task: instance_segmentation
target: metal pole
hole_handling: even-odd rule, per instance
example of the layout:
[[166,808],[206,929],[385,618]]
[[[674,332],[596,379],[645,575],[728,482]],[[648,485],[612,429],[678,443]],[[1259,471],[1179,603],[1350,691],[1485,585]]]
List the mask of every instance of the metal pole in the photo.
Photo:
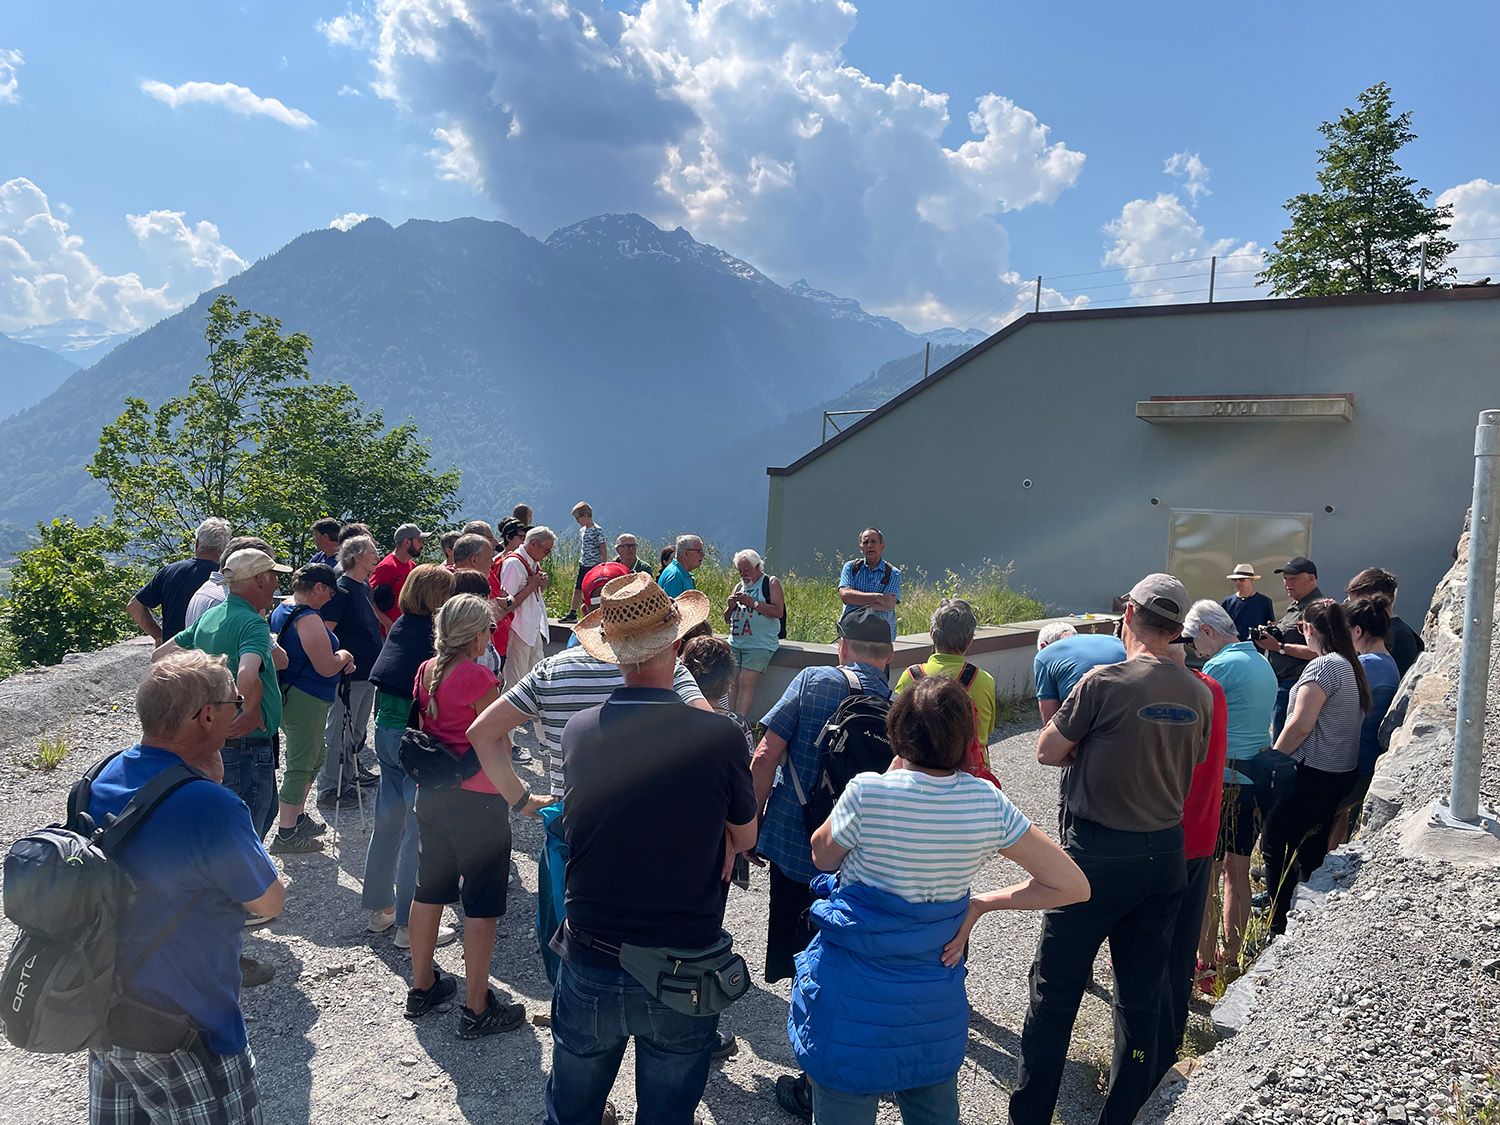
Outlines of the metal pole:
[[1034,312],[1040,312],[1040,307],[1042,284],[1042,275],[1037,275],[1036,284],[1034,308]]
[[1478,802],[1490,662],[1496,582],[1497,548],[1500,544],[1500,491],[1496,479],[1496,462],[1500,457],[1500,410],[1486,410],[1479,415],[1475,439],[1475,470],[1470,525],[1470,536],[1453,766],[1448,812],[1453,819],[1477,824],[1479,817]]
[[928,376],[930,368],[930,364],[931,340],[926,343],[923,378],[925,380]]
[[1420,245],[1419,271],[1417,288],[1420,291],[1425,289],[1425,274],[1427,255],[1427,242],[1424,240]]
[[1211,256],[1208,298],[1208,303],[1213,303],[1214,298],[1216,275],[1216,256]]

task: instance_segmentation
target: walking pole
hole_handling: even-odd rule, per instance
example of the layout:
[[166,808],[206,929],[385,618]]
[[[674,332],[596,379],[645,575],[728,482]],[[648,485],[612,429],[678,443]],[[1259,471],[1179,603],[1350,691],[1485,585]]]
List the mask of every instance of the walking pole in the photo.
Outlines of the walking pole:
[[339,699],[344,709],[344,713],[338,751],[339,757],[337,779],[334,800],[334,832],[335,846],[334,857],[338,859],[338,846],[341,839],[340,824],[343,792],[342,783],[344,764],[344,734],[349,729],[350,688],[346,671],[341,677],[338,693]]

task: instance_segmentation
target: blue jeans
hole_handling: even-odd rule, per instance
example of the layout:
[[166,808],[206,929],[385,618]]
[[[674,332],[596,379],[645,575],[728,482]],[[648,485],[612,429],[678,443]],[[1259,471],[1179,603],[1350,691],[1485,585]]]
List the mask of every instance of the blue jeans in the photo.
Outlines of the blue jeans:
[[719,1017],[691,1017],[676,1011],[652,997],[624,970],[603,970],[562,961],[552,1001],[553,1062],[546,1093],[547,1125],[598,1125],[630,1036],[636,1037],[636,1125],[691,1125],[706,1085]]
[[[947,1081],[933,1085],[894,1092],[904,1125],[957,1125],[959,1116],[956,1075]],[[814,1125],[873,1125],[876,1119],[880,1095],[847,1093],[811,1081]]]
[[400,766],[399,749],[402,729],[376,726],[375,750],[380,769],[372,835],[368,845],[361,903],[367,910],[382,911],[396,905],[396,925],[407,926],[415,886],[418,854],[418,827],[415,813],[416,783]]
[[1278,680],[1278,689],[1273,709],[1271,739],[1273,744],[1282,731],[1288,718],[1290,689],[1297,683],[1296,678],[1282,680]]
[[265,744],[221,749],[221,755],[224,765],[223,785],[242,799],[249,808],[253,823],[261,839],[267,836],[278,810],[273,748],[268,740]]

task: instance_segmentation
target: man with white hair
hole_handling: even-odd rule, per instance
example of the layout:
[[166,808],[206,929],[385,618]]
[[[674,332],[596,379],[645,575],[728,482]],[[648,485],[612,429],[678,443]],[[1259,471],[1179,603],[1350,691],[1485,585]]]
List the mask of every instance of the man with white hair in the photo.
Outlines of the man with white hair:
[[696,589],[695,581],[691,572],[699,568],[704,561],[705,553],[701,537],[693,534],[683,534],[676,537],[674,553],[670,562],[663,569],[658,583],[668,595],[675,598],[685,591]]
[[730,642],[735,661],[736,675],[730,686],[729,705],[731,710],[749,719],[759,679],[769,666],[785,633],[785,597],[779,578],[765,574],[762,556],[752,549],[744,549],[734,555],[733,562],[740,576],[723,614],[724,621],[730,625]]
[[384,642],[369,580],[380,558],[374,538],[358,534],[342,539],[338,553],[339,576],[336,593],[319,611],[329,629],[336,633],[341,646],[355,657],[354,671],[346,673],[328,713],[325,728],[326,755],[316,781],[320,806],[350,808],[361,803],[355,785],[370,786],[378,783],[378,775],[368,767],[374,756],[367,744],[367,734],[377,689],[368,678]]
[[1239,624],[1222,605],[1206,599],[1194,603],[1184,623],[1184,636],[1191,638],[1196,653],[1205,660],[1203,672],[1217,682],[1224,691],[1227,716],[1227,750],[1216,860],[1222,861],[1224,886],[1223,958],[1218,957],[1217,935],[1211,928],[1203,933],[1198,956],[1205,964],[1237,964],[1244,931],[1251,913],[1250,859],[1265,816],[1269,813],[1269,794],[1260,793],[1251,775],[1240,770],[1271,745],[1270,728],[1277,695],[1276,674],[1251,640],[1238,641]]
[[625,565],[631,573],[644,573],[654,576],[653,568],[647,563],[638,557],[638,541],[635,535],[627,532],[619,535],[615,541],[616,560]]
[[[237,690],[222,656],[176,651],[153,662],[137,692],[136,707],[142,729],[140,742],[111,759],[90,786],[88,812],[97,824],[123,811],[132,799],[167,769],[187,766],[202,775],[171,791],[120,852],[119,863],[133,881],[137,897],[117,921],[118,963],[133,969],[122,982],[132,998],[163,1011],[162,1025],[148,1039],[115,1034],[113,1046],[89,1052],[89,1120],[104,1125],[134,1125],[143,1121],[216,1122],[226,1125],[259,1125],[261,1118],[254,1062],[239,1001],[242,984],[239,965],[244,915],[275,916],[282,911],[286,892],[242,801],[216,782],[225,776],[220,747],[236,722]],[[193,1046],[172,1048],[179,1027],[183,1038],[196,1031]],[[138,1023],[131,1032],[146,1035]]]
[[[158,570],[149,582],[127,603],[127,611],[136,624],[159,645],[168,637],[174,636],[184,628],[188,603],[205,580],[216,570],[231,535],[230,523],[220,517],[209,517],[200,524],[194,536],[194,557],[172,563]],[[160,622],[151,612],[160,608]]]
[[506,555],[500,569],[500,585],[509,595],[513,602],[503,675],[503,689],[509,692],[544,656],[544,646],[550,634],[544,596],[549,578],[541,565],[556,544],[556,533],[544,526],[534,526],[527,532],[521,548]]

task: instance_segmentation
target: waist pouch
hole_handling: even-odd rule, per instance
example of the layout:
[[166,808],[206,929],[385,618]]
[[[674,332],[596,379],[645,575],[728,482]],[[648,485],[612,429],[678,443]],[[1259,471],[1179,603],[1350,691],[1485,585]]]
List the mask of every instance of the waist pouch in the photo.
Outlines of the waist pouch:
[[107,1016],[108,1040],[112,1046],[129,1050],[154,1053],[169,1053],[179,1050],[200,1048],[204,1042],[201,1028],[193,1018],[182,1012],[159,1008],[125,992],[114,999]]
[[745,995],[750,985],[747,966],[742,957],[733,951],[733,937],[722,930],[718,941],[707,947],[691,949],[640,946],[624,943],[616,946],[570,930],[586,946],[618,957],[621,967],[654,997],[673,1009],[689,1016],[710,1016],[719,1014]]

